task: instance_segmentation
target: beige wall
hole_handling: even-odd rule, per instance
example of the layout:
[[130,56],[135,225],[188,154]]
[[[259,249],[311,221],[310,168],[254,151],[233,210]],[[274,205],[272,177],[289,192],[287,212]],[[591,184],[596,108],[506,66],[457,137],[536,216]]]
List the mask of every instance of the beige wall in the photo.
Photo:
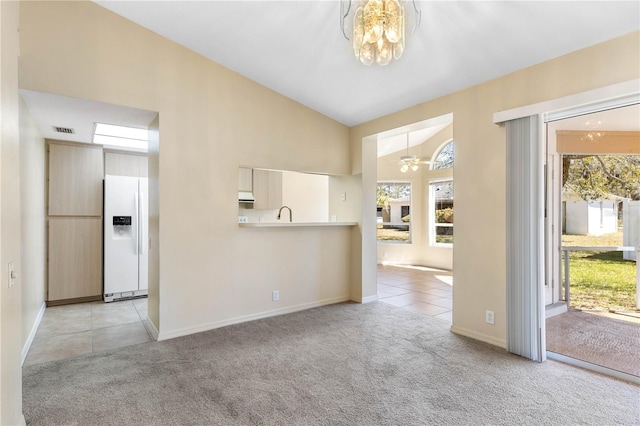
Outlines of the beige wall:
[[[505,128],[493,124],[493,113],[521,106],[561,97],[637,78],[640,74],[640,33],[636,32],[610,41],[554,59],[468,89],[394,113],[351,129],[352,163],[354,173],[362,171],[364,176],[363,187],[367,189],[371,185],[366,176],[371,174],[372,161],[368,146],[374,138],[362,139],[381,132],[449,113],[454,115],[453,134],[456,144],[455,171],[455,228],[453,330],[504,347],[506,332],[505,318],[506,314],[505,181]],[[376,251],[376,246],[363,240],[363,297],[370,296],[376,287],[369,282],[375,270],[372,253]],[[483,322],[486,309],[495,311],[495,326]],[[369,203],[374,194],[366,190],[363,195],[363,206]],[[368,231],[365,226],[363,232],[366,239]]]
[[160,277],[159,226],[160,222],[159,195],[159,116],[156,117],[149,126],[148,170],[149,196],[149,229],[150,247],[148,259],[148,318],[151,322],[151,326],[155,328],[154,333],[157,333],[160,326],[160,316],[159,312],[160,300]]
[[38,129],[24,101],[20,98],[20,176],[21,216],[21,248],[22,272],[21,276],[22,294],[22,335],[23,357],[35,331],[34,327],[39,316],[44,307],[46,296],[46,212],[45,141]]
[[[22,286],[20,250],[20,176],[19,115],[20,111],[18,87],[18,22],[19,10],[18,3],[2,1],[0,5],[0,121],[0,284],[0,425],[14,425],[24,421],[21,410],[22,404],[21,351],[22,347]],[[8,286],[8,262],[13,262],[15,271],[19,274],[13,287]]]
[[[258,164],[272,169],[299,170],[332,174],[350,174],[349,129],[342,125],[118,16],[91,2],[23,2],[20,11],[21,64],[20,84],[23,88],[159,111],[159,136],[157,162],[157,218],[152,211],[151,224],[157,219],[159,272],[157,294],[151,283],[149,315],[159,329],[161,338],[176,336],[253,318],[348,299],[350,290],[350,250],[351,228],[297,230],[295,235],[287,229],[253,230],[237,226],[237,169],[240,164]],[[271,302],[271,290],[280,290],[280,302]],[[154,186],[153,167],[150,163],[150,180]],[[159,311],[153,306],[157,299]]]

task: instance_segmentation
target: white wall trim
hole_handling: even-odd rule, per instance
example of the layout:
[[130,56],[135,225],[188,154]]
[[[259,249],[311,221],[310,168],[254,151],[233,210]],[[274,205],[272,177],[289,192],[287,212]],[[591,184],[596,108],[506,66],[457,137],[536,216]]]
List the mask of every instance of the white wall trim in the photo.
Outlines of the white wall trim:
[[157,329],[151,320],[148,316],[146,316],[143,322],[143,324],[153,340],[157,341],[158,339],[159,333]]
[[640,78],[631,80],[583,92],[534,104],[519,107],[494,113],[493,118],[493,122],[497,124],[519,118],[567,109],[573,110],[586,106],[585,110],[592,112],[594,108],[588,105],[596,103],[601,104],[603,100],[610,100],[614,102],[616,106],[621,106],[636,103],[640,100]]
[[460,335],[484,342],[496,346],[500,347],[506,350],[506,339],[501,339],[471,330],[453,325],[449,328],[452,333]]
[[360,303],[365,304],[374,302],[378,300],[378,295],[376,294],[374,295],[362,298],[359,302]]
[[25,343],[22,350],[22,361],[21,365],[24,365],[27,356],[36,334],[45,312],[46,308],[46,302],[43,302],[33,325]]
[[351,299],[349,295],[346,295],[337,297],[321,300],[263,312],[203,324],[198,326],[182,328],[166,332],[160,332],[157,337],[157,341],[161,341],[192,334],[211,330],[227,326],[251,321],[291,313],[305,310],[313,308],[332,304],[350,301]]

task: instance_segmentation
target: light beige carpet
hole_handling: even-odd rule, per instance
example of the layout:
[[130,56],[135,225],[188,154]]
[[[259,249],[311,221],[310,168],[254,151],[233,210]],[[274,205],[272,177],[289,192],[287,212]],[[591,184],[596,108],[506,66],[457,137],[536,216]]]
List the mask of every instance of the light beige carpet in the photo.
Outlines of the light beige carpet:
[[637,376],[640,376],[640,324],[601,316],[576,310],[571,310],[566,313],[547,319],[546,326],[547,350],[594,364]]
[[503,349],[450,333],[448,323],[380,302],[363,305],[339,304],[246,323],[179,338],[103,352],[94,355],[25,367],[23,373],[24,414],[28,425],[287,425],[364,425],[453,425],[457,426],[512,425],[640,425],[640,387],[553,361],[536,363],[508,353]]

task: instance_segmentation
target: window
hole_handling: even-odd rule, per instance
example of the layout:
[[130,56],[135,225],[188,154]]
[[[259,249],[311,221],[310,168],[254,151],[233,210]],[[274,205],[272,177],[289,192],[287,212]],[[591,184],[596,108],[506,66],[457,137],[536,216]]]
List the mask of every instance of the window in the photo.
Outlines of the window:
[[432,166],[432,170],[452,168],[454,165],[454,141],[451,141],[444,145],[435,158],[435,162]]
[[411,226],[410,216],[411,194],[411,183],[407,182],[379,182],[377,186],[377,240],[380,241],[394,243],[411,243]]
[[454,212],[453,207],[454,187],[452,178],[447,180],[430,182],[430,198],[432,202],[431,229],[431,245],[453,245],[453,232]]

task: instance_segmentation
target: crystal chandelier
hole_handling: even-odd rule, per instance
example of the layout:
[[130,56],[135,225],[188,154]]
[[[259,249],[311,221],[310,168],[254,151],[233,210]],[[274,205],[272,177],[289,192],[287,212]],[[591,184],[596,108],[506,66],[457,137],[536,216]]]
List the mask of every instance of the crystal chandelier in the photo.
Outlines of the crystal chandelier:
[[405,27],[409,28],[411,35],[419,24],[421,17],[420,11],[415,0],[408,1],[392,0],[363,0],[357,1],[355,7],[350,0],[343,0],[341,4],[341,23],[343,35],[352,42],[355,57],[367,66],[376,63],[382,66],[389,64],[392,59],[399,59],[403,54],[405,47]]

